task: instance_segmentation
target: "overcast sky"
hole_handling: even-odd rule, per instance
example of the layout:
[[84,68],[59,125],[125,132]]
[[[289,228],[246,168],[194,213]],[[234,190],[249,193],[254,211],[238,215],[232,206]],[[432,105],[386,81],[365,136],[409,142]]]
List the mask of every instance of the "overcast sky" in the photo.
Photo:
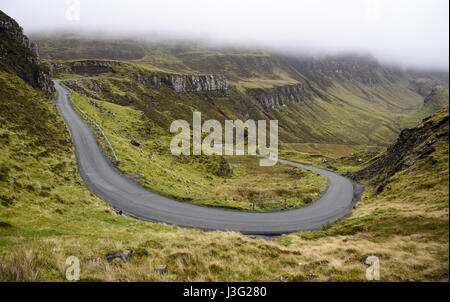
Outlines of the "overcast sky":
[[285,0],[152,0],[148,1],[130,0],[1,0],[0,9],[18,21],[26,32],[62,30],[106,31],[110,33],[141,35],[156,33],[162,36],[209,40],[215,42],[245,45],[265,46],[282,50],[334,53],[339,52],[369,52],[382,61],[396,62],[405,66],[448,69],[449,61],[449,0],[443,0]]

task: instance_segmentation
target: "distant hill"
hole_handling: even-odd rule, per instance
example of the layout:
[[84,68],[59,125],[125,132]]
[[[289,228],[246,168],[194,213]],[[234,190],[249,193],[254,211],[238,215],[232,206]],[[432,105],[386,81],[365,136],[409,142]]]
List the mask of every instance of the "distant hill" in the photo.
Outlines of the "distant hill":
[[[211,75],[224,78],[227,82],[226,103],[222,102],[217,95],[205,97],[201,92],[181,92],[165,94],[164,90],[144,93],[152,95],[152,101],[166,108],[164,113],[154,110],[147,114],[148,119],[171,120],[177,117],[177,110],[168,105],[187,98],[196,99],[189,107],[187,115],[194,110],[205,110],[205,116],[222,120],[230,118],[279,119],[281,139],[288,142],[303,142],[375,145],[387,145],[393,142],[402,128],[415,126],[424,116],[418,111],[426,111],[427,116],[444,106],[446,102],[438,102],[431,106],[424,103],[424,99],[437,86],[448,90],[448,72],[406,70],[382,65],[369,56],[351,54],[316,58],[288,56],[260,50],[215,47],[193,42],[147,42],[130,39],[110,39],[99,37],[86,38],[71,34],[33,35],[33,39],[39,46],[41,56],[53,63],[62,63],[67,66],[86,59],[122,61],[122,67],[115,66],[114,83],[105,70],[99,73],[101,79],[109,84],[118,95],[134,95],[136,107],[149,110],[144,97],[136,95],[141,93],[119,84],[118,80],[128,82],[154,74],[175,74],[188,76]],[[105,91],[101,97],[114,102],[111,94]],[[141,90],[154,89],[145,83],[140,83]],[[78,67],[68,72],[84,74]],[[143,76],[130,76],[131,71],[141,73]],[[155,122],[160,126],[167,129],[167,123]],[[55,70],[54,73],[64,73],[64,70]],[[86,94],[92,95],[87,87]],[[214,108],[215,114],[208,114]]]
[[[293,71],[295,67],[265,67],[272,59],[266,56],[248,57],[235,56],[243,62],[230,64],[229,68],[212,73],[195,70],[175,70],[156,66],[144,61],[79,60],[57,61],[49,61],[54,76],[70,77],[74,74],[91,76],[96,74],[97,78],[84,80],[82,93],[88,96],[124,105],[132,105],[143,111],[147,119],[156,127],[162,128],[168,131],[171,121],[182,117],[188,121],[193,111],[201,111],[205,118],[212,118],[222,121],[226,119],[279,119],[280,137],[283,142],[298,142],[379,145],[387,145],[393,142],[402,128],[415,126],[424,116],[418,114],[424,105],[424,100],[411,76],[401,71],[394,72],[369,59],[347,59],[338,75],[330,74],[336,62],[332,60],[327,70],[316,61],[317,67],[312,67],[308,77]],[[198,88],[193,89],[191,78],[196,80],[207,79],[211,74],[213,82],[204,81]],[[421,78],[421,82],[442,83],[438,77]],[[220,93],[207,91],[215,86],[227,88]],[[298,63],[303,70],[307,74],[309,69]],[[358,65],[362,72],[353,71]],[[173,85],[178,77],[179,86]],[[370,65],[374,65],[375,71],[371,70]],[[443,82],[442,89],[448,89]],[[159,80],[153,83],[153,77]],[[179,106],[180,101],[185,108]]]

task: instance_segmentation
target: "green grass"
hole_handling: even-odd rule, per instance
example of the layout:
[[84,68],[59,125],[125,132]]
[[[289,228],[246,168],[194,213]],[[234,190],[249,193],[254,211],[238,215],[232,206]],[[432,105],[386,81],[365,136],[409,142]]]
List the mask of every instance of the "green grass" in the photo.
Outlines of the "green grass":
[[55,74],[53,77],[54,80],[64,80],[69,79],[80,78],[84,77],[82,75],[74,74]]
[[319,144],[318,144],[284,144],[280,146],[279,157],[303,164],[314,166],[339,173],[353,172],[359,170],[367,165],[383,148],[374,146],[354,145]]
[[414,123],[414,121],[423,119],[432,115],[440,109],[446,106],[448,106],[449,102],[449,91],[448,87],[439,85],[435,86],[433,91],[425,98],[426,101],[422,108],[421,108],[412,116],[408,118],[407,124],[410,125]]
[[[448,281],[448,141],[437,145],[433,155],[437,162],[430,166],[419,160],[415,172],[397,174],[383,193],[377,197],[370,186],[348,218],[319,230],[281,236],[272,241],[257,239],[230,232],[208,232],[140,221],[115,214],[105,203],[91,194],[79,176],[69,132],[53,103],[14,75],[0,73],[0,105],[2,110],[0,140],[0,281],[65,281],[66,257],[74,255],[81,260],[81,281],[279,281],[282,275],[290,281],[365,281],[366,266],[360,262],[370,254],[380,257],[381,281]],[[112,265],[105,261],[105,254],[111,250],[131,249],[136,251],[127,263]],[[168,273],[161,277],[152,268],[162,264],[168,265]],[[87,261],[98,257],[101,263],[97,264]]]

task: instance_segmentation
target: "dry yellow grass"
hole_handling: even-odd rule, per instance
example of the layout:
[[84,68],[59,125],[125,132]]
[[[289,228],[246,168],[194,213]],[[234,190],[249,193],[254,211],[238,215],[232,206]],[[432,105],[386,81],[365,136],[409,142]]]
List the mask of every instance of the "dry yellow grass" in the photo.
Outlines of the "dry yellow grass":
[[[209,232],[143,222],[119,216],[111,212],[103,202],[91,196],[82,204],[83,210],[75,204],[64,207],[65,217],[55,217],[45,209],[32,209],[49,218],[45,223],[30,220],[32,214],[17,211],[18,218],[10,221],[14,228],[32,224],[34,229],[28,234],[19,230],[1,233],[2,280],[65,280],[65,258],[73,254],[81,260],[81,280],[124,281],[278,281],[282,275],[292,281],[364,281],[366,267],[361,261],[372,254],[380,257],[381,281],[448,281],[448,189],[443,182],[432,190],[427,190],[427,203],[415,199],[424,193],[416,194],[406,191],[393,201],[389,192],[375,198],[370,189],[348,218],[331,226],[315,231],[280,236],[272,241],[258,238],[251,238],[237,233]],[[109,265],[104,257],[108,250],[122,250],[131,248],[137,251],[128,263]],[[160,264],[168,265],[168,274],[161,276],[152,269]],[[401,177],[397,185],[409,189],[410,176]],[[16,268],[19,258],[26,253],[26,265]],[[86,262],[97,257],[102,259],[100,264]],[[82,212],[86,217],[80,218]]]

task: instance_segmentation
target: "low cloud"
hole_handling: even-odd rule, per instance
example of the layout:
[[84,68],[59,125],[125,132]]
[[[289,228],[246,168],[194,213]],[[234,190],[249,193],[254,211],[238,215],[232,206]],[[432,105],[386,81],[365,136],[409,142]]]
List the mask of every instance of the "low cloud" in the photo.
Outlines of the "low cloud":
[[226,45],[263,47],[293,53],[313,53],[330,54],[344,52],[356,52],[371,53],[381,61],[398,64],[408,67],[448,69],[449,61],[449,4],[448,0],[307,0],[300,1],[278,0],[252,0],[240,1],[236,0],[220,1],[208,0],[186,1],[181,0],[149,1],[130,0],[124,1],[100,0],[93,1],[79,0],[79,8],[76,0],[42,0],[38,1],[20,0],[1,0],[0,9],[14,18],[22,25],[27,33],[63,30],[82,32],[100,32],[116,35],[128,35],[144,39],[153,36],[199,40]]

